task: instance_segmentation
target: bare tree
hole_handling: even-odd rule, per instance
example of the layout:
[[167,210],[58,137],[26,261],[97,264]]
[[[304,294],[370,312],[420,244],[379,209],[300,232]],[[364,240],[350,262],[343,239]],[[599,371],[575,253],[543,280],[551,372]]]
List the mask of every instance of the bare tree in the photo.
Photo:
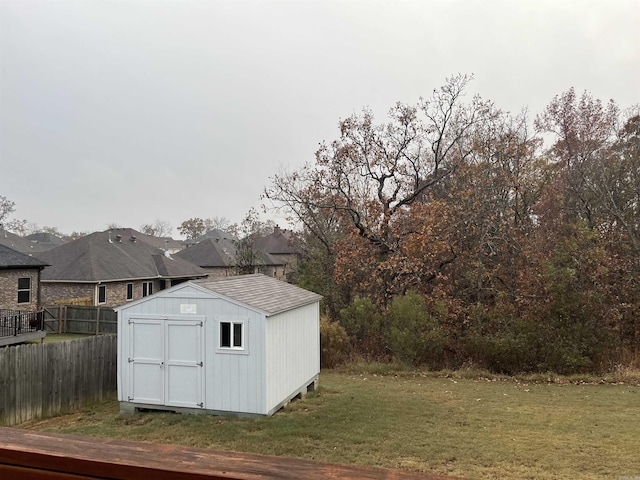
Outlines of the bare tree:
[[7,219],[15,210],[15,203],[4,196],[0,196],[0,224],[3,224]]
[[150,224],[145,224],[140,227],[141,233],[158,237],[166,237],[170,236],[172,232],[172,228],[169,222],[163,220],[157,219],[154,223]]
[[191,240],[196,238],[205,233],[206,231],[205,221],[202,218],[196,217],[188,219],[182,222],[178,229],[181,235]]
[[[315,163],[306,165],[299,171],[274,176],[271,187],[265,189],[264,196],[283,206],[306,227],[316,232],[330,252],[332,248],[328,231],[319,223],[332,217],[319,214],[324,210],[330,210],[339,217],[338,221],[346,230],[355,232],[368,246],[361,245],[361,250],[369,249],[365,257],[372,261],[371,267],[384,265],[379,284],[384,291],[392,288],[401,269],[397,262],[388,262],[393,257],[402,257],[403,241],[415,231],[416,226],[411,217],[416,205],[428,201],[428,193],[433,191],[457,170],[473,150],[474,130],[492,114],[492,105],[475,96],[468,104],[463,102],[464,92],[472,77],[465,75],[457,75],[449,79],[427,99],[421,99],[417,106],[397,104],[390,110],[387,123],[376,124],[372,113],[365,109],[361,115],[353,115],[339,123],[340,137],[329,144],[322,143],[315,156]],[[456,257],[451,251],[445,259],[439,257],[430,278],[434,278],[438,271]],[[362,278],[372,278],[370,273]]]
[[225,231],[232,226],[231,222],[225,217],[216,217],[209,218],[205,219],[204,220],[206,231],[216,230],[214,229]]

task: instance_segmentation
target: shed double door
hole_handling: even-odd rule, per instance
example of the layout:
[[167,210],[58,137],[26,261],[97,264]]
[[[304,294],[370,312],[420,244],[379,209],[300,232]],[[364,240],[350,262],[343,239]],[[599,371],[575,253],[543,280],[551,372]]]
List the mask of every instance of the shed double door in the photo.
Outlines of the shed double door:
[[188,319],[174,318],[129,318],[130,353],[128,357],[130,402],[192,408],[204,408],[204,342],[205,338],[204,317],[188,317]]

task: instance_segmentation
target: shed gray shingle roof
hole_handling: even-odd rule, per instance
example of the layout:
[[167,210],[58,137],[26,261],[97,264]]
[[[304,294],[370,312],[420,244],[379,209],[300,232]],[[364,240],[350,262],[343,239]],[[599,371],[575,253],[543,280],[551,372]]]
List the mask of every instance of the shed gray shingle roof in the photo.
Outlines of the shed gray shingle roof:
[[262,274],[252,274],[193,281],[193,283],[216,293],[263,311],[269,316],[320,301],[323,297],[315,293]]

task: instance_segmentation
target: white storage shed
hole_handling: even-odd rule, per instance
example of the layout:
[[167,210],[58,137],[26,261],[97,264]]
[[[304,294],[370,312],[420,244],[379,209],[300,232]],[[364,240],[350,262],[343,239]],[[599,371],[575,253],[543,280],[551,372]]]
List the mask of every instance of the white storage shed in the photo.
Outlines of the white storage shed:
[[316,388],[320,367],[319,311],[320,295],[264,275],[256,274],[190,281],[116,308],[118,315],[118,397],[123,414],[141,408],[218,414],[229,413],[255,415],[271,415],[292,399]]

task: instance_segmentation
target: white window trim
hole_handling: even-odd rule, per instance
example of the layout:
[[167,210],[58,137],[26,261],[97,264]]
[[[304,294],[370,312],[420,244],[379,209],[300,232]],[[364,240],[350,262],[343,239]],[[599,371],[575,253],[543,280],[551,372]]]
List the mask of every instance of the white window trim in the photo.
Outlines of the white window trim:
[[[129,301],[133,300],[134,296],[134,284],[130,282],[126,284],[126,300]],[[128,294],[129,292],[129,287],[131,287],[131,295],[130,298]]]
[[[153,295],[153,281],[143,281],[142,284],[143,293],[143,297]],[[145,285],[146,287],[146,295],[144,294],[145,290]]]
[[[228,317],[220,317],[216,319],[216,331],[215,335],[216,347],[216,353],[227,354],[234,354],[249,355],[249,349],[248,334],[250,326],[250,322],[248,318]],[[242,324],[242,347],[221,347],[221,323]],[[231,334],[233,337],[233,329]]]

